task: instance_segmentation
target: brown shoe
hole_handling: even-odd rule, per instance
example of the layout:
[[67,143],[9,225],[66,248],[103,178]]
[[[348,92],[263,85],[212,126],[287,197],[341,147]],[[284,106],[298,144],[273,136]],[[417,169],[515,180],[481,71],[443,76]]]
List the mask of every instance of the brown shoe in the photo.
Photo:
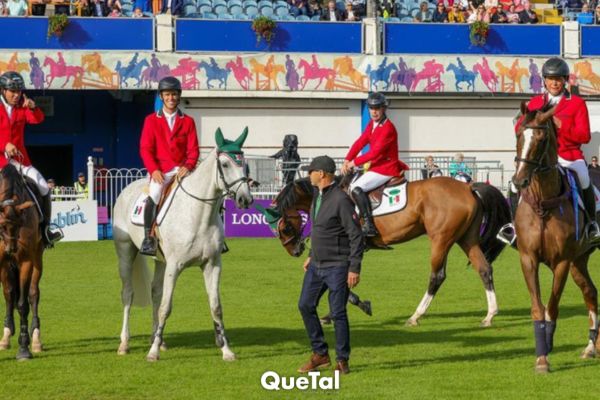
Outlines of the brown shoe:
[[340,373],[344,375],[350,373],[349,365],[347,360],[338,360],[336,364],[335,370],[340,371]]
[[330,358],[328,354],[321,355],[316,353],[313,353],[309,361],[298,369],[298,372],[302,373],[306,373],[321,368],[325,367],[329,367],[331,364]]

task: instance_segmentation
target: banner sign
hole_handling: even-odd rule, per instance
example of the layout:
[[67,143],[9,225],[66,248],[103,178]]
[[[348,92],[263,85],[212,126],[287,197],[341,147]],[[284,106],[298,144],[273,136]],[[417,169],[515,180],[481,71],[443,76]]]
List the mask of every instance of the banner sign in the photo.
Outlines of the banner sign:
[[65,236],[61,241],[94,241],[98,240],[97,201],[81,200],[83,201],[52,201],[52,223],[61,228]]

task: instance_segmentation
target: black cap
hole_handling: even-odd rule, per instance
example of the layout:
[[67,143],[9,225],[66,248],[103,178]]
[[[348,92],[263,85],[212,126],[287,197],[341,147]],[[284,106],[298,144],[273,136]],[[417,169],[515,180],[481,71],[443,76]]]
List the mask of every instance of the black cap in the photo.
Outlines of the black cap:
[[53,178],[49,178],[48,180],[47,178],[47,183],[55,183],[55,180]]
[[334,160],[324,154],[323,156],[319,156],[314,158],[308,166],[304,166],[300,169],[310,172],[317,170],[321,170],[328,173],[335,173],[336,167]]
[[85,174],[83,172],[79,172],[78,175],[78,177],[85,177]]

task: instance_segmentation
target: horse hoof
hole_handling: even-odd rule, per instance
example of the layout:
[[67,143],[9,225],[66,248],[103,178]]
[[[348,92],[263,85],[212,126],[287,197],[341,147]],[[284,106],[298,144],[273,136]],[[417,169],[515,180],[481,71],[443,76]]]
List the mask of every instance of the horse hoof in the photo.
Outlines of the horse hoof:
[[492,325],[492,321],[490,320],[485,319],[481,322],[480,327],[481,327],[485,328],[493,326]]
[[41,353],[43,351],[43,347],[41,343],[35,343],[37,344],[32,344],[32,352],[35,353]]
[[596,349],[593,347],[589,348],[587,348],[582,352],[581,357],[583,359],[592,359],[596,357]]
[[20,349],[16,356],[17,361],[25,361],[33,358],[33,356],[29,350],[30,349],[24,348],[26,349]]
[[236,361],[236,355],[233,353],[226,353],[224,354],[223,355],[223,360],[229,362]]
[[419,325],[419,321],[411,318],[406,321],[405,326],[410,327],[415,327]]
[[129,353],[129,346],[126,344],[121,344],[118,349],[117,354],[120,355],[125,355]]
[[147,361],[150,362],[157,362],[159,359],[159,355],[157,354],[148,354],[146,358]]

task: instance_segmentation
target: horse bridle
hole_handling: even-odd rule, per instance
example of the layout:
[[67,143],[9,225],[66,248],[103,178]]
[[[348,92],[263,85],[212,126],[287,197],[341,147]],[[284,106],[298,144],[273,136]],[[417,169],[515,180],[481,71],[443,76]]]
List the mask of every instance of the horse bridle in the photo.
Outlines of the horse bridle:
[[[306,241],[308,237],[302,237],[307,223],[301,223],[300,231],[296,231],[292,226],[287,223],[286,219],[302,219],[302,215],[288,215],[284,213],[282,220],[285,224],[284,229],[283,227],[282,232],[286,234],[290,233],[290,229],[294,231],[293,234],[289,238],[282,242],[283,247],[289,245],[287,244],[293,243],[296,250],[301,251],[305,250],[301,247],[304,246]],[[277,233],[278,237],[282,237],[278,228]]]
[[549,138],[548,133],[551,129],[550,120],[548,120],[545,125],[540,125],[526,126],[525,129],[534,129],[546,131],[546,135],[544,139],[544,148],[537,160],[533,160],[525,158],[515,157],[514,161],[523,163],[535,166],[530,172],[529,177],[531,181],[531,175],[544,173],[548,172],[556,166],[545,165],[543,161],[547,155],[549,148],[550,142]]
[[[219,195],[215,197],[211,198],[201,198],[189,192],[183,187],[181,179],[177,178],[180,187],[184,193],[196,200],[204,202],[216,201],[226,196],[230,196],[231,198],[235,198],[240,187],[243,183],[247,183],[249,179],[244,171],[244,176],[235,180],[232,182],[227,182],[224,174],[220,159],[220,155],[223,154],[229,155],[227,152],[216,151],[217,165],[217,179],[220,179],[223,183],[225,187],[225,191]],[[235,191],[231,190],[236,183],[237,185]],[[243,152],[235,154],[241,154],[243,158]],[[236,162],[235,160],[232,161]]]

